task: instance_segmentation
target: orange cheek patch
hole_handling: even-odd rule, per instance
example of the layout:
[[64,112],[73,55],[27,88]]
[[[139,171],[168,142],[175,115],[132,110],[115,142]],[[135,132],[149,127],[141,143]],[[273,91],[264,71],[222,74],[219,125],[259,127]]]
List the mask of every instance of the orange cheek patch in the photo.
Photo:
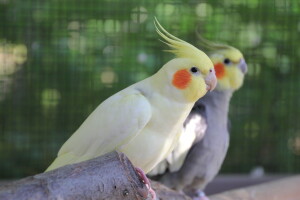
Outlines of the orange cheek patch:
[[185,89],[188,85],[191,80],[191,75],[187,70],[183,69],[178,71],[174,74],[172,83],[176,88],[181,89]]
[[214,65],[215,72],[218,79],[221,79],[225,74],[225,68],[223,64],[222,63],[218,63]]

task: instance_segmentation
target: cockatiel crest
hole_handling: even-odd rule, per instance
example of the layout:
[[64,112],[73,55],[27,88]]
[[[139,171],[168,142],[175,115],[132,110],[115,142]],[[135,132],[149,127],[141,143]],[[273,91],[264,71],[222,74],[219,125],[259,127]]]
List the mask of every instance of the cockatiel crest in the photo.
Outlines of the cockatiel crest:
[[198,62],[202,59],[201,64],[202,71],[205,75],[209,72],[210,68],[210,61],[208,60],[203,60],[203,58],[206,54],[202,51],[190,44],[172,35],[165,30],[158,22],[156,18],[155,19],[155,24],[157,33],[167,42],[162,41],[170,47],[171,47],[171,50],[165,50],[174,54],[179,58],[187,58],[192,60],[196,63],[200,63]]

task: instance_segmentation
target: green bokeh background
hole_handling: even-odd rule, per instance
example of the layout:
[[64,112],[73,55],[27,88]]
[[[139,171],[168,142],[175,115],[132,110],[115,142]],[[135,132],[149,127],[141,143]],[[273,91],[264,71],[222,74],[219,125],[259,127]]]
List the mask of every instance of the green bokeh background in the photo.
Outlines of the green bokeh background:
[[256,166],[262,166],[267,173],[300,173],[300,123],[299,119],[300,77],[299,59],[300,55],[299,41],[300,31],[300,2],[292,0],[220,0],[208,1],[184,0],[154,1],[138,0],[47,0],[43,1],[33,0],[0,0],[0,179],[18,178],[42,172],[53,160],[60,147],[80,125],[93,109],[105,99],[119,90],[156,72],[172,55],[162,52],[167,47],[160,42],[153,25],[154,15],[158,18],[161,24],[171,33],[197,46],[196,29],[207,39],[229,44],[238,48],[244,53],[249,69],[243,88],[235,94],[232,100],[230,114],[231,124],[231,146],[221,173],[247,173]]

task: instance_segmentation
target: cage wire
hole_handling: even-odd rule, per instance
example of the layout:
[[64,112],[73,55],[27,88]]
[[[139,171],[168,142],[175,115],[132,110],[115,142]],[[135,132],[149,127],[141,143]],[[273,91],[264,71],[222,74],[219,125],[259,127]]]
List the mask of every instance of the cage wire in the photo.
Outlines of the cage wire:
[[154,15],[169,32],[197,46],[196,30],[209,40],[225,43],[236,47],[244,53],[249,69],[243,87],[234,94],[230,107],[231,133],[230,148],[221,172],[226,173],[248,173],[255,167],[263,167],[267,173],[300,173],[300,129],[299,116],[300,80],[298,76],[300,71],[298,66],[300,54],[299,43],[300,21],[300,6],[298,1],[278,0],[245,0],[241,1],[223,0],[208,1],[202,0],[181,1],[177,0],[160,1],[116,0],[47,0],[43,1],[31,0],[16,1],[8,0],[0,0],[0,175],[1,179],[17,178],[43,172],[53,160],[61,146],[80,125],[93,109],[109,96],[133,83],[143,79],[155,73],[172,55],[163,52],[167,47],[159,41],[153,23]]

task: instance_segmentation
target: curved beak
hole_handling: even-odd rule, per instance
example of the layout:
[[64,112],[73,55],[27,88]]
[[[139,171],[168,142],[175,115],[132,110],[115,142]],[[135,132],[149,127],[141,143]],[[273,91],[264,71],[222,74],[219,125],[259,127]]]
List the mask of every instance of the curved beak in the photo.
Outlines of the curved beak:
[[247,64],[243,58],[241,59],[240,60],[240,61],[238,65],[238,66],[244,75],[245,74],[246,74],[248,69]]
[[205,78],[206,87],[207,91],[211,91],[216,87],[217,83],[217,78],[215,74],[215,70],[213,69],[211,69],[207,76]]

